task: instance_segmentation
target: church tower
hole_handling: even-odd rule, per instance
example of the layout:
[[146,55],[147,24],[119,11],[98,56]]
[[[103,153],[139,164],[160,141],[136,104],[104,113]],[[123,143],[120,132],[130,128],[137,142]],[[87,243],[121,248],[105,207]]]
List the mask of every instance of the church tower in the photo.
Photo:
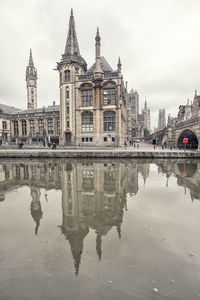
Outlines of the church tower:
[[76,144],[76,127],[75,123],[76,117],[75,83],[78,75],[83,75],[87,69],[87,65],[85,61],[80,54],[79,46],[75,28],[75,23],[73,14],[73,10],[71,9],[68,32],[65,49],[64,53],[61,58],[60,62],[57,63],[57,70],[59,71],[60,79],[60,133],[60,144],[65,145]]
[[36,109],[37,107],[37,70],[34,66],[34,64],[32,54],[32,50],[30,49],[29,63],[26,69],[26,73],[27,91],[27,109]]

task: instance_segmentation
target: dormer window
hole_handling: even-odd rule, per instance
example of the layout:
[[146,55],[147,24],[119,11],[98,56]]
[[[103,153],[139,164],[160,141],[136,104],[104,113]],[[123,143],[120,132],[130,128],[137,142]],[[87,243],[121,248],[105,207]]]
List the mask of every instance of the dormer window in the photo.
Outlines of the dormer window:
[[65,72],[65,82],[70,82],[70,70],[65,70],[64,74]]

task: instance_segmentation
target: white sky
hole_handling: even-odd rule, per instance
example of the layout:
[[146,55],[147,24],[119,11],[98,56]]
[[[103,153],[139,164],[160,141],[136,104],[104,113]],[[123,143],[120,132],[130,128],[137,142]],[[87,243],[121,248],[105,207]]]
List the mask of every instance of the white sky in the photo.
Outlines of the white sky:
[[128,91],[132,88],[138,90],[140,97],[140,110],[142,109],[146,95],[148,105],[151,110],[151,118],[152,128],[158,124],[158,108],[165,108],[167,113],[176,116],[179,104],[186,104],[188,98],[193,100],[194,90],[200,88],[200,27],[199,23],[200,9],[200,0],[126,0],[122,1],[114,0],[84,0],[0,0],[0,26],[1,30],[0,39],[0,102],[26,109],[26,92],[25,71],[28,61],[30,48],[32,48],[34,62],[38,72],[38,107],[50,105],[55,100],[59,105],[59,96],[58,73],[53,70],[64,51],[71,7],[73,8],[79,45],[81,54],[85,59],[89,67],[94,61],[94,49],[96,29],[99,25],[102,46],[101,53],[107,60],[114,70],[119,57],[121,58],[124,81],[128,81]]

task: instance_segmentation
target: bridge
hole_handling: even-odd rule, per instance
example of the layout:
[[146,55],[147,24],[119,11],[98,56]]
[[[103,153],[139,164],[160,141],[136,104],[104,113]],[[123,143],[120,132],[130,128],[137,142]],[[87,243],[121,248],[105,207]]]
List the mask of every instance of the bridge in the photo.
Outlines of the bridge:
[[169,125],[163,129],[152,134],[146,137],[146,141],[150,143],[155,143],[158,145],[164,145],[166,141],[166,146],[173,148],[182,148],[184,147],[183,138],[188,138],[187,150],[188,149],[200,149],[200,116],[193,118],[186,121],[182,121],[178,123],[173,124],[173,126]]

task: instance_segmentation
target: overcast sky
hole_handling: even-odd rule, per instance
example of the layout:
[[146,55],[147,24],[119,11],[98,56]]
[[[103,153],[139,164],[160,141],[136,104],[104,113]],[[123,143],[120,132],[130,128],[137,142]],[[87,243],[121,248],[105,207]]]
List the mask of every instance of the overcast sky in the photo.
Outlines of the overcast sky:
[[151,118],[152,128],[158,124],[158,108],[166,108],[166,113],[176,117],[179,104],[186,104],[188,98],[193,99],[195,89],[200,90],[200,27],[199,23],[200,9],[200,0],[105,0],[97,1],[91,0],[0,0],[0,26],[1,30],[0,41],[0,102],[20,108],[26,109],[26,91],[25,72],[28,61],[30,48],[32,48],[34,62],[38,72],[38,107],[47,106],[55,100],[59,105],[59,97],[58,72],[53,70],[64,51],[71,7],[73,8],[80,51],[89,66],[95,61],[94,40],[97,26],[99,26],[102,46],[101,53],[107,60],[113,69],[117,68],[118,56],[121,58],[124,81],[128,81],[128,91],[132,88],[137,90],[140,96],[140,110],[142,109],[146,96],[148,105],[151,111]]

